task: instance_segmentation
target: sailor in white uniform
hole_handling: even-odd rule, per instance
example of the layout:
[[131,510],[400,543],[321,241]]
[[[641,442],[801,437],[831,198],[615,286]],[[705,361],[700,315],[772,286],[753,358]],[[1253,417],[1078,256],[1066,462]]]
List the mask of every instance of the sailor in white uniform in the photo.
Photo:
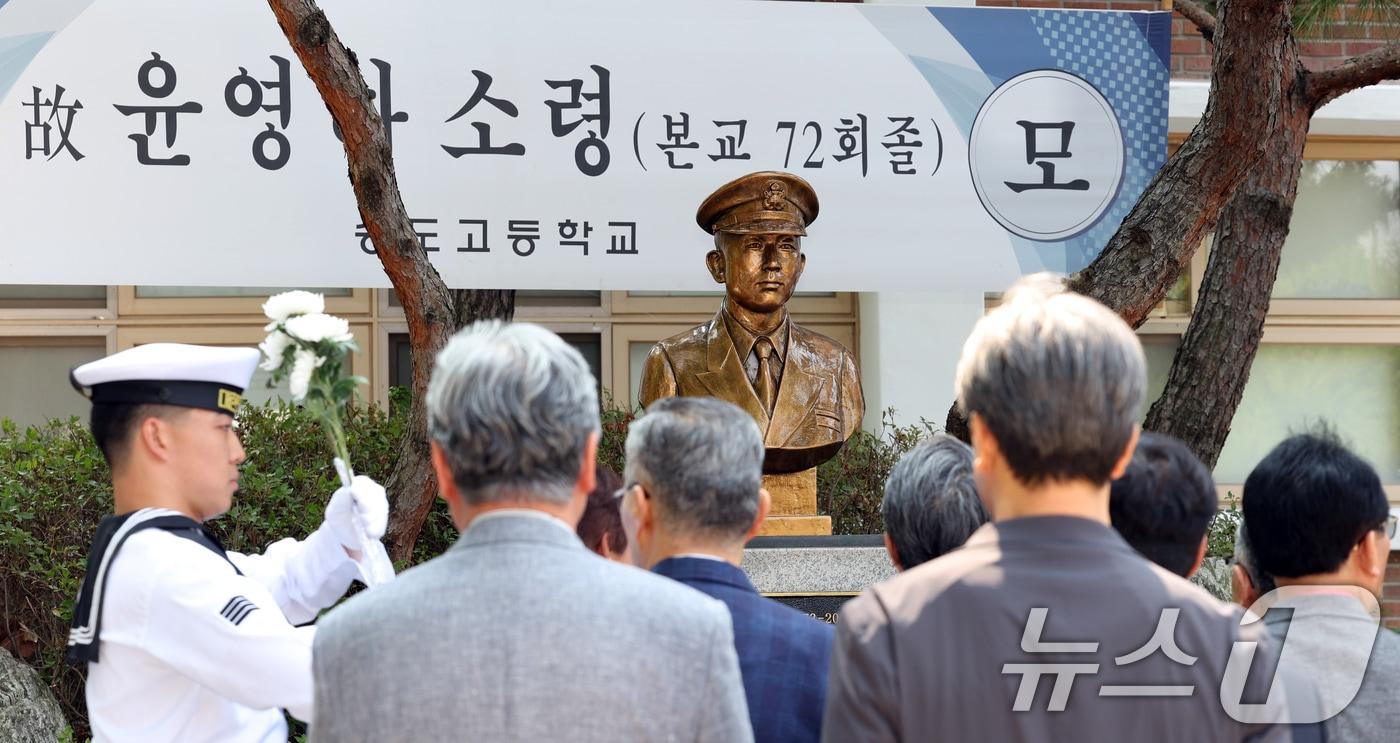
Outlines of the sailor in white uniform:
[[91,431],[111,466],[115,513],[99,525],[70,634],[68,661],[88,668],[86,698],[95,741],[287,741],[283,709],[309,723],[313,699],[311,653],[315,627],[303,626],[342,595],[360,571],[361,532],[376,540],[384,534],[388,507],[383,487],[362,476],[330,497],[323,524],[304,540],[282,539],[259,556],[226,552],[202,524],[230,509],[245,455],[233,426],[235,409],[258,361],[258,350],[149,343],[74,369],[72,382],[92,399]]

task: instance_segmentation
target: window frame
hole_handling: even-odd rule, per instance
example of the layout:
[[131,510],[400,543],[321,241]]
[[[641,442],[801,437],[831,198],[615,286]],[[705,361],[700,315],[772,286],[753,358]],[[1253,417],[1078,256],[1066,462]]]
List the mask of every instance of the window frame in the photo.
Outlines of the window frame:
[[[98,341],[92,345],[94,349],[100,348],[103,356],[113,354],[116,349],[116,327],[112,326],[65,324],[67,325],[35,325],[0,325],[0,347],[19,348],[72,347],[74,339],[92,339]],[[0,411],[0,418],[6,418],[11,415],[11,411]]]
[[[517,306],[513,318],[524,321],[543,323],[558,321],[570,322],[587,319],[605,319],[613,313],[612,298],[617,292],[601,291],[599,305]],[[405,317],[402,306],[395,306],[388,302],[393,289],[376,289],[374,302],[378,317],[389,322],[401,320]]]
[[[373,382],[372,386],[373,400],[386,410],[389,402],[389,384],[391,355],[390,350],[390,336],[396,334],[408,334],[408,326],[405,321],[389,319],[376,322],[373,340],[375,351]],[[598,334],[601,346],[599,386],[605,391],[611,391],[608,383],[613,373],[613,361],[608,351],[615,335],[610,323],[558,321],[536,323],[557,334]],[[535,323],[533,319],[520,318]]]
[[105,304],[99,307],[65,307],[60,304],[50,307],[0,308],[0,320],[25,322],[26,321],[40,322],[48,320],[114,320],[118,318],[118,286],[105,286]]
[[[122,316],[180,316],[201,315],[224,316],[263,316],[262,305],[270,295],[239,297],[175,297],[145,298],[137,296],[135,284],[117,287],[117,315]],[[371,289],[351,289],[350,296],[326,296],[325,301],[327,313],[345,317],[370,315],[372,308]]]
[[[1279,317],[1318,318],[1400,317],[1400,297],[1383,299],[1272,298],[1268,314]],[[1304,149],[1303,160],[1366,161],[1400,161],[1400,140],[1375,137],[1353,137],[1314,135],[1309,137]]]

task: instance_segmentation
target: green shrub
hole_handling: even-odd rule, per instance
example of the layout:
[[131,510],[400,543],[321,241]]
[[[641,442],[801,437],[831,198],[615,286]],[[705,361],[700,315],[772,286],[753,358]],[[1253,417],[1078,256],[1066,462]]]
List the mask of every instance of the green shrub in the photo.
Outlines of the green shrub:
[[1243,517],[1233,493],[1229,493],[1226,498],[1228,505],[1216,513],[1209,526],[1207,535],[1208,539],[1207,556],[1224,558],[1228,560],[1233,559],[1237,528]]
[[885,482],[891,470],[901,457],[920,441],[938,433],[938,428],[923,418],[916,424],[901,427],[895,423],[895,412],[892,408],[883,411],[881,428],[875,434],[859,429],[834,458],[818,467],[817,478],[818,511],[832,517],[833,534],[875,534],[883,532],[883,519],[880,511]]
[[610,394],[603,398],[602,429],[597,458],[600,464],[607,466],[622,476],[625,463],[625,442],[629,426],[641,410],[619,407],[615,399]]
[[86,731],[81,675],[62,664],[72,606],[85,570],[86,551],[98,521],[110,511],[108,469],[85,428],[74,419],[21,430],[8,420],[0,421],[0,639],[7,638],[14,647],[34,648],[36,668],[57,695],[65,715],[82,734]]

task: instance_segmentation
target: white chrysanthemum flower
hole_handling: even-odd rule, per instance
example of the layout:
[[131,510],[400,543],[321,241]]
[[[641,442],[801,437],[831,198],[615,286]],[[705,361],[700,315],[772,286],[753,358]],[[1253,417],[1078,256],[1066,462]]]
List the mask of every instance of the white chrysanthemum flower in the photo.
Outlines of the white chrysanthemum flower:
[[278,324],[285,321],[294,316],[323,313],[325,309],[324,295],[299,290],[281,293],[270,297],[262,306],[265,315],[272,321],[266,329],[270,330]]
[[313,371],[324,363],[324,358],[316,356],[313,352],[305,349],[298,349],[294,354],[292,368],[288,378],[290,394],[295,402],[303,402],[307,395]]
[[284,324],[285,332],[294,338],[305,342],[312,343],[328,340],[339,342],[346,342],[353,339],[353,335],[350,333],[348,323],[345,319],[320,313],[290,317]]
[[274,371],[281,366],[285,350],[292,342],[291,338],[280,331],[274,329],[263,342],[259,344],[259,348],[266,357],[260,366],[265,370],[270,372]]

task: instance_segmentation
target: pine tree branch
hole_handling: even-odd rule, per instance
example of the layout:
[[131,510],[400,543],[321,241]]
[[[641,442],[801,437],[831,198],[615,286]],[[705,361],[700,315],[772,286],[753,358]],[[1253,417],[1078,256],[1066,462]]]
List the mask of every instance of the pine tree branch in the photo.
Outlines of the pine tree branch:
[[1188,20],[1194,24],[1206,41],[1213,42],[1216,25],[1216,17],[1195,0],[1176,0],[1172,7]]
[[1308,74],[1306,90],[1311,99],[1314,110],[1347,92],[1388,80],[1400,78],[1400,43],[1392,43],[1351,59],[1338,68]]

